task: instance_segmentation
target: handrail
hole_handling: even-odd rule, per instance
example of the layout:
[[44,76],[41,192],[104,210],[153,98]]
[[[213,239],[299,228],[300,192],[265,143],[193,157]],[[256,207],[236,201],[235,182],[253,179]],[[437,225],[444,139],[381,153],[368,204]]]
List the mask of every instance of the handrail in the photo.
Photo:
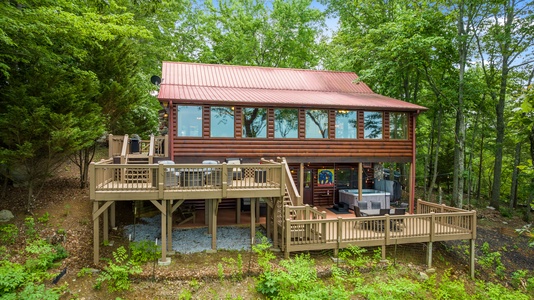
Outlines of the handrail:
[[283,172],[284,170],[286,174],[285,179],[285,184],[287,192],[292,204],[295,206],[302,205],[301,197],[297,189],[290,171],[287,163],[285,159],[284,159],[282,163],[283,167]]
[[454,239],[476,239],[476,211],[462,211],[464,212],[432,213],[409,215],[389,215],[359,218],[313,219],[294,219],[286,217],[283,228],[285,245],[285,255],[288,256],[290,252],[298,251],[336,249],[352,246],[377,246],[412,243],[442,241]]
[[128,147],[128,134],[125,134],[123,140],[122,148],[121,153],[121,164],[126,164],[127,159]]
[[149,152],[148,156],[149,160],[149,164],[151,164],[153,163],[154,155],[155,142],[155,138],[153,134],[151,134],[150,139],[149,148]]
[[468,211],[460,208],[459,208],[448,206],[445,204],[439,204],[426,201],[419,199],[418,198],[417,205],[417,214],[429,213],[432,212],[438,213],[457,212],[465,212]]

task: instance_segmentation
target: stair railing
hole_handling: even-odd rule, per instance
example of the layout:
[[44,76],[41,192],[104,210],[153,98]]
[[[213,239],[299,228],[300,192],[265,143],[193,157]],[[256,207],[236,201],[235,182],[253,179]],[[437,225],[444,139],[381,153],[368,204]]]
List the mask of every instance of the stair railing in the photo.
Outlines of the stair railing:
[[129,142],[128,134],[125,134],[123,140],[122,148],[120,158],[120,162],[121,164],[125,164],[127,163],[128,149]]

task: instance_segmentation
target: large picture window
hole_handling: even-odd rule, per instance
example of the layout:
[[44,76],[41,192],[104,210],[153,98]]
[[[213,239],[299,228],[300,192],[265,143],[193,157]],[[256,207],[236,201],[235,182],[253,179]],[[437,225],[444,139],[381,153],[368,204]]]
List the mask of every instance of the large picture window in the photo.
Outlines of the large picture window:
[[266,132],[267,122],[267,114],[265,108],[242,108],[242,114],[243,132],[242,137],[260,138],[266,138],[267,136]]
[[408,117],[407,113],[393,112],[391,113],[390,114],[390,139],[407,139],[408,135]]
[[234,111],[233,107],[211,107],[210,116],[210,137],[234,137]]
[[275,138],[298,138],[298,109],[275,109],[274,114],[275,112],[275,125],[274,123],[275,131]]
[[186,106],[179,105],[177,108],[177,135],[180,137],[202,137],[202,106]]
[[383,133],[383,114],[380,112],[364,112],[364,138],[369,139],[382,139]]
[[357,138],[357,116],[356,111],[338,110],[340,111],[336,111],[335,135],[335,137],[341,139],[345,138],[349,139],[353,139]]
[[328,138],[328,110],[306,110],[306,129],[305,138]]

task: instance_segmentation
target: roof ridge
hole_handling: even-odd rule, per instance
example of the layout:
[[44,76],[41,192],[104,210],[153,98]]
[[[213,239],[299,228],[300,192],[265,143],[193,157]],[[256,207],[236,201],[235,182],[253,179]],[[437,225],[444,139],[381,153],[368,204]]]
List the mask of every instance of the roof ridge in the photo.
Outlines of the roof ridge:
[[359,77],[355,72],[349,71],[331,70],[309,69],[298,68],[284,67],[258,66],[246,65],[242,65],[220,64],[211,63],[191,62],[184,62],[168,61],[164,61],[161,63],[176,64],[182,64],[210,66],[218,67],[241,68],[255,68],[262,69],[285,70],[290,70],[297,71],[312,72],[335,73],[355,74],[359,79]]

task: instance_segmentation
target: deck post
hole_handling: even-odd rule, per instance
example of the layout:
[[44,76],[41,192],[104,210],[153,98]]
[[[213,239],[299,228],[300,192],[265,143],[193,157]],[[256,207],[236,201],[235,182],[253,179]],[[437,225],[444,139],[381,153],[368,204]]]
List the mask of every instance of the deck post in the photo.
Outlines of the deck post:
[[256,202],[260,202],[256,200],[258,199],[256,198],[250,198],[251,203],[250,204],[251,211],[250,214],[250,232],[251,242],[254,238],[255,234],[255,227],[256,219],[255,221],[256,213]]
[[431,269],[432,267],[432,259],[433,243],[431,240],[429,243],[428,241],[427,254],[427,263],[428,269]]
[[116,206],[115,201],[111,204],[110,209],[110,224],[111,228],[115,228],[116,226]]
[[95,214],[96,214],[99,208],[99,204],[97,201],[93,201],[93,227],[94,237],[93,241],[94,251],[94,264],[97,265],[99,261],[99,218],[97,215],[95,219]]
[[167,258],[167,236],[166,238],[167,232],[166,227],[167,223],[168,201],[166,200],[162,200],[162,207],[160,208],[161,214],[161,250],[162,256],[160,260],[158,262],[159,265],[166,265],[170,264],[170,258]]
[[241,220],[241,198],[237,198],[236,201],[236,224],[240,224]]
[[167,201],[167,249],[170,255],[174,253],[172,249],[173,242],[172,241],[172,208],[173,200],[172,200]]
[[474,239],[470,239],[470,275],[471,279],[475,279],[475,241]]
[[266,227],[267,237],[269,237],[273,238],[272,235],[272,225],[271,221],[272,211],[272,198],[269,200],[266,199],[266,223],[265,221]]
[[285,238],[286,240],[285,245],[284,258],[287,259],[289,258],[291,241],[291,221],[290,219],[286,219],[284,220],[285,226]]
[[283,203],[283,197],[280,197],[279,200],[274,200],[273,203],[272,214],[273,218],[272,223],[273,221],[273,234],[272,238],[273,242],[273,246],[274,248],[278,248],[278,231],[277,212],[277,205],[278,207],[279,203]]
[[302,205],[304,196],[304,164],[302,163],[300,163],[299,182],[299,193],[301,197],[299,203],[296,205]]
[[222,199],[218,199],[214,201],[209,201],[212,203],[211,206],[211,225],[210,223],[212,238],[212,252],[216,252],[217,250],[217,216],[219,203]]
[[208,234],[212,234],[212,221],[213,221],[212,217],[213,213],[212,210],[213,208],[212,203],[213,199],[209,199],[211,200],[207,200],[206,211],[207,220]]
[[103,215],[103,241],[105,244],[109,242],[109,208],[106,208],[102,215]]
[[203,201],[205,202],[205,203],[204,210],[205,210],[204,215],[204,224],[209,226],[209,217],[210,213],[209,208],[209,202],[212,201],[207,199]]

